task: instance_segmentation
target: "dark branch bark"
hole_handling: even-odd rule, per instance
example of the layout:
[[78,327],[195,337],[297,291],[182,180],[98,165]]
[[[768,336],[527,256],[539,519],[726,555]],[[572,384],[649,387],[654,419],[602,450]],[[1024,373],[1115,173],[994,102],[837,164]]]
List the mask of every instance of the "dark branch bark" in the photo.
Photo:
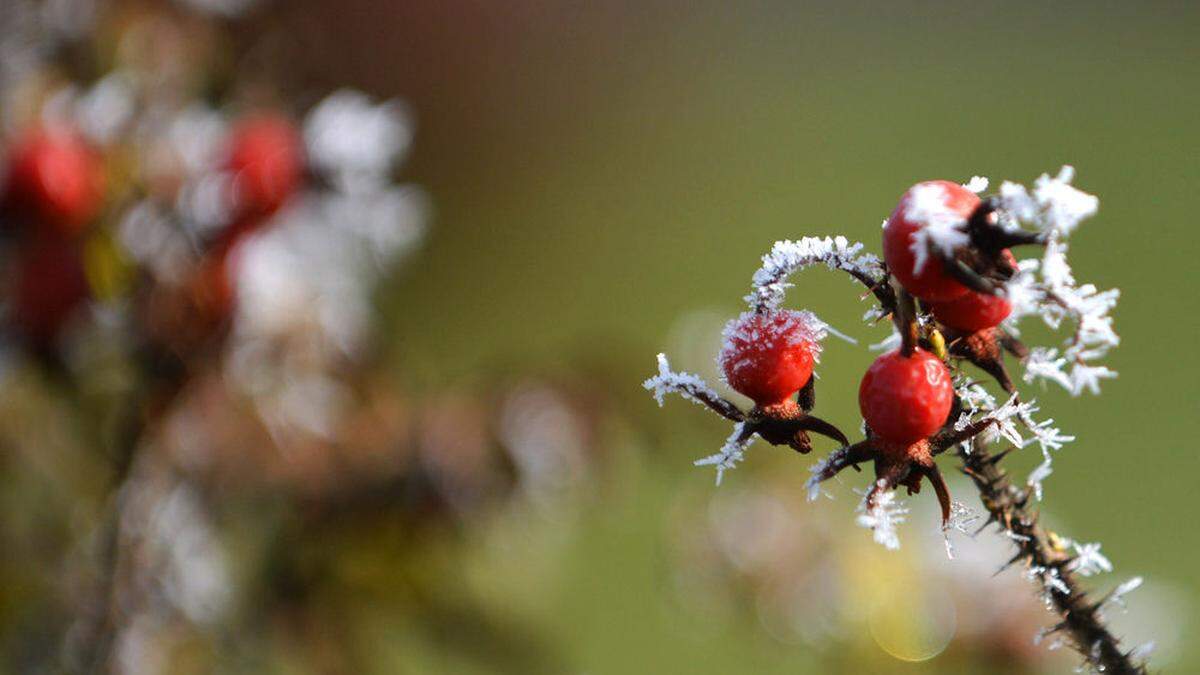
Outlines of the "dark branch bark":
[[746,417],[745,413],[732,403],[718,396],[711,395],[707,392],[699,390],[688,390],[687,393],[695,398],[721,416],[735,423],[745,421]]
[[1037,513],[1028,508],[1029,492],[1013,485],[997,460],[982,443],[974,442],[972,452],[958,451],[963,471],[975,484],[992,523],[997,523],[1015,536],[1013,540],[1019,551],[1009,564],[1023,561],[1027,566],[1055,570],[1068,593],[1045,585],[1045,591],[1061,621],[1055,628],[1069,637],[1074,647],[1090,664],[1107,673],[1120,675],[1131,674],[1145,675],[1147,671],[1143,664],[1134,663],[1128,651],[1123,651],[1118,640],[1109,630],[1100,611],[1103,601],[1093,600],[1080,585],[1069,567],[1072,557],[1051,547],[1048,533],[1039,523]]

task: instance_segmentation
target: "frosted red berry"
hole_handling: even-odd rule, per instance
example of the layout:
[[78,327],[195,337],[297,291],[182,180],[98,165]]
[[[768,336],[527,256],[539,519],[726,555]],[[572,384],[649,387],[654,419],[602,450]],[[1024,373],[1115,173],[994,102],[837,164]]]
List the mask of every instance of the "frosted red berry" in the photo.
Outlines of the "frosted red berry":
[[268,216],[278,210],[297,190],[302,178],[304,162],[301,139],[297,130],[289,119],[276,115],[261,115],[243,120],[234,129],[231,135],[228,168],[234,175],[234,210],[238,221],[242,223]]
[[915,272],[917,259],[913,249],[915,234],[929,225],[914,216],[912,208],[918,194],[928,194],[930,190],[940,191],[940,203],[936,205],[947,215],[960,217],[965,221],[979,207],[980,199],[976,194],[954,182],[939,180],[919,183],[908,190],[901,198],[897,206],[885,224],[883,232],[883,248],[885,260],[891,273],[909,293],[924,300],[935,301],[947,301],[964,295],[969,289],[947,273],[940,259],[931,254],[924,261],[919,272]]
[[1004,297],[971,291],[959,298],[941,303],[929,303],[930,310],[935,318],[945,326],[967,333],[972,333],[997,326],[1012,313],[1012,304]]
[[954,395],[950,374],[944,363],[931,353],[916,348],[911,356],[905,356],[898,350],[880,356],[868,369],[860,384],[859,399],[861,412],[871,430],[881,438],[897,443],[910,444],[929,437],[944,425],[950,412]]
[[724,330],[724,345],[717,360],[726,380],[732,388],[751,399],[761,408],[783,403],[807,384],[812,375],[814,361],[820,350],[819,342],[821,335],[820,325],[811,313],[789,310],[773,310],[764,312],[747,312],[729,322]]
[[100,158],[79,134],[69,129],[56,127],[29,130],[10,147],[6,182],[4,188],[4,208],[34,228],[44,228],[60,236],[76,236],[97,215],[102,205],[104,188],[104,176]]

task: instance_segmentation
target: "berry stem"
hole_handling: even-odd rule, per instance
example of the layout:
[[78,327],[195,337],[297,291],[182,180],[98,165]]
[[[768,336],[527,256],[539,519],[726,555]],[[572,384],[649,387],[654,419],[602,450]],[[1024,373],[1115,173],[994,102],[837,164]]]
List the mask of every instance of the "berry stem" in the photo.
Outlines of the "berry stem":
[[896,300],[893,317],[897,330],[901,337],[901,353],[905,356],[911,356],[917,348],[919,341],[919,327],[915,299],[892,277]]
[[1062,620],[1050,630],[1068,635],[1072,646],[1094,667],[1107,673],[1146,675],[1146,666],[1134,662],[1127,651],[1122,651],[1118,640],[1107,627],[1102,611],[1106,599],[1094,600],[1079,584],[1070,567],[1072,556],[1052,546],[1050,534],[1039,522],[1039,515],[1029,508],[1030,492],[1014,486],[998,463],[1003,455],[991,455],[980,438],[975,437],[970,453],[960,447],[957,452],[962,464],[961,470],[976,484],[983,505],[989,513],[988,524],[996,523],[1006,530],[1018,548],[1018,552],[1004,567],[1022,561],[1043,586],[1048,601]]

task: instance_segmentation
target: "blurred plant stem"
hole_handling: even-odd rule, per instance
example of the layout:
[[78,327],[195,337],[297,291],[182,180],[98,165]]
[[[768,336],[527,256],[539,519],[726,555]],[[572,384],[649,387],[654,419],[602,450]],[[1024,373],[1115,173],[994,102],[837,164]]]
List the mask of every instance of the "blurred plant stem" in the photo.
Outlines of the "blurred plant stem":
[[[167,361],[149,356],[152,350],[143,350],[138,359],[142,376],[128,392],[112,443],[106,449],[112,469],[104,502],[106,512],[98,528],[93,596],[83,604],[79,623],[68,636],[68,642],[63,651],[68,671],[110,672],[115,639],[120,627],[121,604],[119,600],[122,530],[125,519],[124,507],[128,501],[137,463],[148,432],[162,417],[187,380],[186,370],[179,361]],[[97,442],[104,447],[104,434],[97,434]]]

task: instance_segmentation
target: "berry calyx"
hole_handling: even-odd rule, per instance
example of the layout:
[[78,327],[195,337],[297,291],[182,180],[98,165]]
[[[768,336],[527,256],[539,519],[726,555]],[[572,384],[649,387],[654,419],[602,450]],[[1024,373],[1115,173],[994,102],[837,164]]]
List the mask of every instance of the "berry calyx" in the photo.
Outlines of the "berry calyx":
[[930,436],[939,430],[947,420],[953,403],[954,392],[949,371],[943,362],[931,353],[916,348],[911,356],[904,356],[899,349],[880,356],[868,369],[861,382],[859,394],[860,410],[870,429],[878,436],[893,443],[910,444]]
[[230,139],[230,152],[227,167],[234,175],[234,210],[237,221],[260,220],[274,213],[296,192],[302,177],[304,161],[301,140],[298,132],[290,120],[280,115],[264,114],[241,121],[232,132]]
[[890,272],[910,294],[927,301],[948,301],[966,294],[969,289],[949,274],[939,256],[945,249],[968,245],[969,238],[965,228],[967,221],[982,202],[975,193],[954,182],[937,180],[919,183],[906,191],[883,228],[883,252]]
[[813,364],[820,351],[820,339],[824,336],[823,325],[809,312],[786,310],[771,310],[763,312],[747,312],[728,322],[723,333],[724,343],[718,358],[718,363],[727,381],[733,389],[753,400],[759,408],[765,408],[785,402],[807,384],[812,376]]
[[20,218],[28,219],[34,227],[44,228],[59,236],[72,237],[78,235],[99,212],[103,201],[104,177],[100,159],[78,133],[66,128],[55,127],[29,130],[11,146],[8,162],[8,174],[4,192],[4,208]]
[[973,333],[997,326],[1012,313],[1012,304],[1004,297],[971,291],[959,298],[945,302],[932,302],[927,305],[937,321],[950,328],[966,333]]

